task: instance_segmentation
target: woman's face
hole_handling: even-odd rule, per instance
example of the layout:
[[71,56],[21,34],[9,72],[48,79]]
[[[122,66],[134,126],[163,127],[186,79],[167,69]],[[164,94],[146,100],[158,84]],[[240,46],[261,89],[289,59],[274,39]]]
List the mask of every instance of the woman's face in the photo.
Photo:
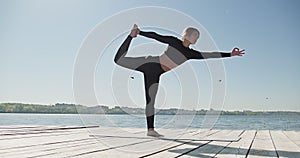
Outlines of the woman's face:
[[193,32],[188,38],[187,36],[187,40],[190,41],[191,44],[195,44],[199,38],[199,34],[197,32]]

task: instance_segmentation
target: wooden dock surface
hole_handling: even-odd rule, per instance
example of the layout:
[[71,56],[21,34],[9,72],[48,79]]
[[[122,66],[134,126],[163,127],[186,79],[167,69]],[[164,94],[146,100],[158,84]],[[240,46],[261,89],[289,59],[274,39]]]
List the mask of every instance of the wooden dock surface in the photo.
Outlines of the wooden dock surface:
[[230,158],[240,157],[259,158],[283,157],[294,158],[300,158],[300,131],[257,130],[206,130],[184,129],[157,129],[160,133],[165,134],[165,137],[159,138],[147,137],[145,129],[137,128],[98,127],[94,126],[88,127],[68,127],[46,126],[0,126],[0,158],[65,158],[69,157],[82,158],[96,158],[131,157],[129,158],[140,157],[163,158],[174,157],[193,158],[198,157],[209,158],[207,157]]

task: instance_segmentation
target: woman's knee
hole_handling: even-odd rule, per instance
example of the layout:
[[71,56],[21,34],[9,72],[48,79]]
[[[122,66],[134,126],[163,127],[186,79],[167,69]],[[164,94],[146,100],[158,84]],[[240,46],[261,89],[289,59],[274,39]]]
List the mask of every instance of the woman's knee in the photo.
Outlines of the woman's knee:
[[115,63],[120,66],[125,67],[123,66],[127,64],[124,64],[124,61],[122,57],[119,58],[115,57],[114,60]]
[[145,112],[147,116],[151,116],[154,115],[155,111],[154,105],[152,105],[152,106],[148,104],[146,107]]
[[119,58],[116,56],[115,55],[114,62],[119,65]]

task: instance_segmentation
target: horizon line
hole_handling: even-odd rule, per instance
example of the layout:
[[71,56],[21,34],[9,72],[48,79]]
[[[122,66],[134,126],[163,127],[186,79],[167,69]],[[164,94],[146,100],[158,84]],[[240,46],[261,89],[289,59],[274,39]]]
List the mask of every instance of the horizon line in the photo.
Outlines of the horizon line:
[[[161,109],[157,108],[154,109],[165,110],[169,110],[171,109],[193,111],[198,111],[205,110],[210,111],[231,112],[236,112],[234,111],[243,112],[247,111],[254,112],[300,112],[300,110],[253,110],[249,109],[231,110],[226,110],[224,109],[220,110],[216,110],[212,108],[208,109],[203,109],[205,108],[199,109],[183,109],[172,107],[168,107],[170,108],[165,108]],[[118,107],[123,108],[130,108],[143,109],[145,108],[135,107],[130,107],[122,105],[109,105],[101,104],[90,106],[85,105],[81,104],[69,103],[61,103],[57,102],[53,104],[48,104],[42,103],[44,104],[38,103],[31,103],[13,102],[0,102],[0,104],[21,104],[36,105],[49,106],[58,104],[75,105],[79,105],[87,107],[105,106],[109,108],[114,108]]]

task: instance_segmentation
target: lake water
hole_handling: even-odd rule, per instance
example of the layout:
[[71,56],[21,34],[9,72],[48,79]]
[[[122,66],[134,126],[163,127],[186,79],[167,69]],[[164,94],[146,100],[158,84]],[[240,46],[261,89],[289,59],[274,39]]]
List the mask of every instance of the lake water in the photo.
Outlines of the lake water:
[[[284,114],[279,114],[277,115],[226,115],[216,116],[194,115],[156,115],[155,120],[155,128],[174,128],[178,129],[187,128],[196,128],[198,129],[207,127],[211,127],[214,129],[234,129],[257,130],[291,130],[300,131],[300,114],[292,114],[288,115]],[[146,126],[145,115],[96,115],[62,114],[26,114],[4,113],[0,113],[0,126],[17,125],[35,125],[68,126],[85,126],[94,125],[110,127],[114,126],[121,127],[126,127],[145,128]]]

